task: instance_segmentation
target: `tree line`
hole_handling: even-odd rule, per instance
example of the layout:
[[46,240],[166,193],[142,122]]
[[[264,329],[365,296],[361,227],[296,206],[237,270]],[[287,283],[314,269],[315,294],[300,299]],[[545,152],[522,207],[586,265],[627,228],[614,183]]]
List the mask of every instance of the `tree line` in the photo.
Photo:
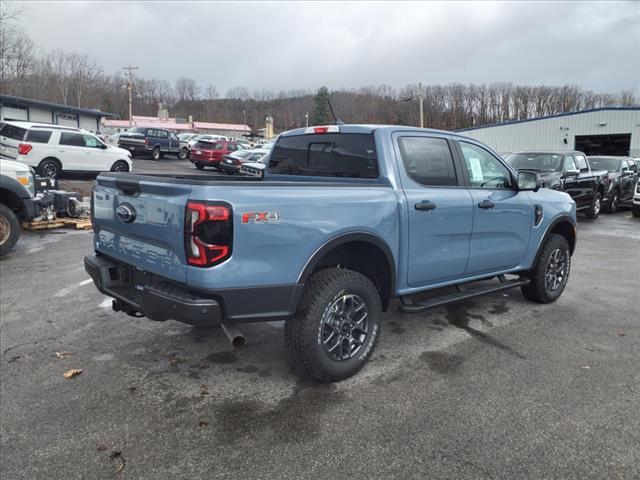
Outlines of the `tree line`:
[[[310,125],[331,122],[333,118],[325,104],[328,97],[337,115],[343,122],[418,125],[418,98],[423,97],[425,126],[448,130],[607,106],[637,106],[639,101],[630,90],[614,94],[592,92],[577,85],[551,86],[527,86],[508,83],[427,85],[409,84],[402,88],[381,85],[331,91],[322,86],[318,91],[294,90],[275,92],[264,89],[252,92],[244,86],[235,86],[221,96],[214,84],[200,85],[191,78],[180,78],[172,83],[165,79],[135,77],[133,89],[133,114],[156,116],[160,103],[172,116],[202,121],[229,123],[245,123],[254,128],[262,128],[267,114],[274,118],[274,130],[279,131],[307,125],[307,119]],[[106,73],[100,64],[86,54],[58,50],[46,51],[39,49],[15,21],[21,12],[8,8],[4,3],[0,20],[0,91],[7,94],[111,112],[127,119],[128,105],[127,79],[123,72]]]

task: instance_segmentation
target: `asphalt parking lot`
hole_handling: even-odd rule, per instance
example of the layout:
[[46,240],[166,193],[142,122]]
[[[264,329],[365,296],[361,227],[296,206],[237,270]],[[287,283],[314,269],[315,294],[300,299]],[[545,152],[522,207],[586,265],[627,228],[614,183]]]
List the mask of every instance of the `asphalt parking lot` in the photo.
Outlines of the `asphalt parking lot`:
[[[245,325],[246,348],[234,352],[220,330],[195,329],[175,322],[156,323],[111,312],[110,301],[94,288],[83,268],[83,256],[92,251],[91,233],[60,230],[42,234],[25,232],[14,251],[0,260],[1,321],[1,471],[4,479],[180,479],[213,478],[243,479],[392,478],[449,479],[530,478],[640,478],[640,320],[638,269],[640,262],[640,221],[624,211],[591,222],[580,218],[578,245],[567,290],[557,302],[546,306],[529,303],[516,289],[416,315],[397,314],[397,304],[385,315],[382,336],[370,362],[357,377],[332,385],[315,385],[300,381],[287,365],[281,323]],[[196,171],[189,163],[171,159],[155,162],[136,159],[136,164],[148,169]],[[84,370],[77,378],[65,379],[62,374],[73,368]],[[71,187],[90,180],[72,180]]]

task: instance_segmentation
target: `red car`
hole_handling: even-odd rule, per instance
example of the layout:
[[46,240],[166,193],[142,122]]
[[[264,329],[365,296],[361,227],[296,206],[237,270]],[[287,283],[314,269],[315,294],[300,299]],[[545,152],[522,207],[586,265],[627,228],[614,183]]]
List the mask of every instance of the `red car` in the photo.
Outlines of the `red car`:
[[244,148],[241,144],[231,141],[218,141],[198,140],[191,149],[189,159],[198,169],[202,169],[206,166],[212,166],[217,168],[221,161],[223,156],[234,152],[238,150],[243,150]]

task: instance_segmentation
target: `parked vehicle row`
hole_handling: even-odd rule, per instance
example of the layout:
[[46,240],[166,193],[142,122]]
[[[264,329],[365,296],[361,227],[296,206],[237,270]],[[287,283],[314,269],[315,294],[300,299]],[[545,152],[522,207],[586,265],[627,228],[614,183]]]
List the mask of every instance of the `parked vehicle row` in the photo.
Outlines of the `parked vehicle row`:
[[105,171],[128,172],[132,170],[131,154],[126,150],[106,144],[96,136],[86,131],[76,128],[58,125],[13,121],[8,121],[0,124],[0,157],[20,162],[34,168],[39,175],[55,178],[64,172],[100,172]]
[[522,151],[512,153],[506,156],[506,161],[518,171],[533,171],[539,174],[541,179],[541,186],[552,189],[567,192],[576,202],[577,210],[584,212],[588,219],[596,219],[601,211],[614,212],[621,205],[631,205],[634,187],[638,179],[638,166],[634,160],[628,157],[596,156],[588,157],[581,151]]

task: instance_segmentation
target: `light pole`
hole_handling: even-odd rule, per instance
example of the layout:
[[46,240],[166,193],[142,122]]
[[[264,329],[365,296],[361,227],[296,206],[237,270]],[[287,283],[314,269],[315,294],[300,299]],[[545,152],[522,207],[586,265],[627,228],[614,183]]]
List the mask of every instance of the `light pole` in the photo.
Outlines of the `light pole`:
[[419,81],[418,88],[419,110],[419,124],[420,128],[424,128],[424,121],[423,106],[424,98],[421,81],[420,83]]
[[132,96],[133,74],[133,70],[138,69],[138,66],[128,66],[123,68],[123,70],[127,71],[128,83],[127,88],[128,86],[128,98],[129,120],[129,126],[132,127]]
[[246,111],[244,110],[242,111],[243,117],[243,125],[247,126],[246,125]]

